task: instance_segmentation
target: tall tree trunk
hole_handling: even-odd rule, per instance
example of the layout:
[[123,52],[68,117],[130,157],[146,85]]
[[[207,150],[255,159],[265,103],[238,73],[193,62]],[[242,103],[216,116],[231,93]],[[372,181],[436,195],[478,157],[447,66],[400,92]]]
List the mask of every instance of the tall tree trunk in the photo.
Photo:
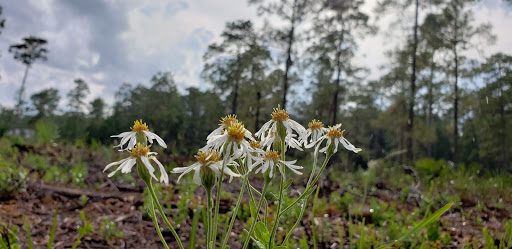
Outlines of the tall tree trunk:
[[[430,74],[428,86],[427,103],[428,101],[427,114],[427,126],[429,130],[431,129],[433,121],[433,94],[434,82],[433,84],[434,76],[435,65],[434,60],[434,52],[432,52],[432,54],[430,66]],[[428,157],[432,157],[433,155],[432,144],[433,143],[429,142],[427,148],[427,153]]]
[[282,104],[282,108],[285,109],[286,108],[287,98],[287,94],[289,82],[288,83],[289,78],[288,75],[293,62],[291,58],[292,50],[292,46],[294,41],[295,21],[295,9],[297,4],[297,0],[295,0],[293,4],[291,23],[290,31],[289,32],[287,38],[288,38],[287,49],[287,58],[285,64],[285,70],[283,78],[283,91]]
[[453,47],[453,51],[455,64],[454,73],[455,77],[454,88],[454,109],[453,122],[454,128],[453,141],[454,141],[453,160],[456,168],[458,164],[458,132],[459,134],[458,127],[458,103],[459,99],[458,92],[458,60],[457,47],[457,42],[454,42]]
[[504,93],[503,88],[504,88],[502,80],[501,68],[501,64],[499,62],[498,68],[498,72],[499,78],[498,78],[500,90],[500,96],[499,100],[500,110],[500,137],[501,141],[502,157],[502,169],[507,169],[509,164],[508,144],[507,133],[507,127],[505,113],[505,107],[506,103],[504,99]]
[[333,126],[335,125],[337,120],[338,102],[339,94],[340,90],[341,72],[341,67],[342,67],[341,63],[341,59],[342,49],[341,47],[344,41],[344,31],[342,27],[342,30],[340,40],[338,45],[337,58],[337,64],[336,66],[337,74],[335,82],[335,90],[333,96],[333,100],[331,108],[332,116],[331,125]]
[[234,97],[233,95],[232,108],[232,114],[237,114],[237,104],[238,94],[239,82],[237,78],[235,81],[235,87],[233,91]]
[[413,150],[413,137],[414,115],[415,98],[416,82],[416,55],[418,39],[418,14],[419,4],[418,0],[415,0],[415,14],[414,35],[413,47],[412,60],[412,72],[410,86],[410,94],[409,107],[407,129],[407,140],[406,144],[407,148],[407,160],[412,161],[414,157]]
[[17,116],[21,116],[22,112],[23,99],[23,95],[25,90],[25,86],[26,80],[30,66],[30,64],[27,64],[22,82],[22,84],[19,91],[18,99],[18,103],[16,107],[16,114]]
[[255,120],[255,124],[254,131],[258,131],[259,129],[259,125],[260,107],[261,95],[261,91],[258,90],[256,93],[257,98],[256,109]]

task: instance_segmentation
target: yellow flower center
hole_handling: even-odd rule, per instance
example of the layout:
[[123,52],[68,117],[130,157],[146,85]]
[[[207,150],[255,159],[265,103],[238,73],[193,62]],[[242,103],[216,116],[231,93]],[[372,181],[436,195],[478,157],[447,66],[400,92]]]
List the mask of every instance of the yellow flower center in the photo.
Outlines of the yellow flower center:
[[289,119],[289,115],[287,111],[283,109],[280,109],[280,105],[278,105],[278,108],[274,108],[272,115],[271,113],[272,120],[276,122],[283,121]]
[[324,127],[323,123],[320,121],[314,119],[310,123],[309,121],[308,127],[312,130],[314,130],[319,129]]
[[133,147],[129,153],[132,158],[137,158],[142,156],[146,156],[150,151],[150,149],[151,145],[147,146],[145,146],[140,143],[137,144],[137,145]]
[[340,138],[343,136],[343,132],[346,130],[341,131],[341,129],[339,128],[329,126],[329,131],[328,129],[327,135],[331,138]]
[[136,120],[135,122],[134,120],[134,125],[130,129],[134,132],[149,131],[147,124],[142,122],[142,120]]
[[236,115],[230,115],[232,114],[228,115],[224,117],[220,120],[220,122],[219,126],[226,126],[226,127],[230,125],[232,123],[236,123],[238,122],[237,117]]
[[280,156],[278,151],[271,150],[267,151],[265,155],[262,157],[267,160],[271,160],[275,162],[280,159]]
[[207,151],[199,151],[195,157],[198,161],[199,162],[204,165],[210,162],[217,162],[220,158],[220,154],[215,151],[210,149]]
[[250,141],[250,146],[255,149],[262,149],[262,146],[259,141]]
[[229,127],[228,126],[227,134],[229,137],[230,138],[238,142],[243,140],[245,135],[246,130],[245,129],[243,124],[239,122],[235,122],[237,123],[231,123]]

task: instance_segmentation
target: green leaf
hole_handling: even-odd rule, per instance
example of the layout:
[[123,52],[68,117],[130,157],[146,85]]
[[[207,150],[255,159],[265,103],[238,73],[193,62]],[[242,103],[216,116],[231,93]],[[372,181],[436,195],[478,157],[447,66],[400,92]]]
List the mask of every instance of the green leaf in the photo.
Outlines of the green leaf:
[[387,248],[391,246],[397,242],[402,241],[406,239],[413,234],[419,233],[419,229],[420,230],[435,220],[448,210],[455,203],[451,202],[430,216],[426,218],[421,222],[411,229],[397,240],[391,243],[379,247],[376,249],[383,249]]
[[255,244],[256,244],[259,249],[267,249],[265,245],[259,241],[255,239],[255,238],[251,236],[251,238]]
[[259,212],[260,211],[255,209],[257,209],[256,204],[252,200],[252,198],[249,202],[250,205],[251,217],[255,217],[253,218],[257,217],[257,215]]
[[274,193],[270,191],[266,192],[271,195],[273,199],[271,200],[274,201],[275,201],[279,199],[279,197]]
[[278,247],[274,246],[273,249],[287,249],[287,247],[283,246],[276,246]]
[[270,233],[265,225],[260,220],[255,226],[255,235],[257,239],[265,244],[268,244],[270,237]]
[[288,181],[284,183],[283,189],[286,189],[290,187],[293,180],[294,179],[289,179]]
[[313,193],[315,189],[317,189],[312,186],[310,186],[310,190],[309,188],[305,193],[304,198],[307,198],[310,194],[311,196],[312,191]]

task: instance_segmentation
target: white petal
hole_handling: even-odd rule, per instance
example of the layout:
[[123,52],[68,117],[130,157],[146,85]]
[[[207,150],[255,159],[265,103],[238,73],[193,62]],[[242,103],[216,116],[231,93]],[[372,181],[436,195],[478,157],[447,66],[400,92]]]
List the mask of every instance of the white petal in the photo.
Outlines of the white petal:
[[159,167],[161,175],[160,180],[160,182],[167,184],[169,183],[169,180],[168,175],[163,166],[156,158],[157,157],[151,157],[151,158]]
[[343,137],[342,136],[341,142],[346,149],[349,150],[353,151],[353,152],[357,153],[363,149],[357,148],[353,145],[346,139]]
[[104,172],[110,168],[110,167],[121,164],[130,159],[130,156],[129,158],[125,158],[119,161],[113,162],[107,165],[103,171]]
[[149,161],[145,156],[142,156],[140,157],[144,165],[145,165],[149,172],[152,177],[153,178],[158,181],[158,179],[154,174],[155,169],[153,167]]
[[125,162],[124,165],[121,165],[120,168],[122,168],[121,172],[123,173],[127,173],[131,172],[132,167],[136,164],[136,160],[135,158],[131,158],[131,159]]
[[200,167],[198,168],[196,168],[194,173],[193,180],[195,184],[200,185],[201,185],[200,171]]

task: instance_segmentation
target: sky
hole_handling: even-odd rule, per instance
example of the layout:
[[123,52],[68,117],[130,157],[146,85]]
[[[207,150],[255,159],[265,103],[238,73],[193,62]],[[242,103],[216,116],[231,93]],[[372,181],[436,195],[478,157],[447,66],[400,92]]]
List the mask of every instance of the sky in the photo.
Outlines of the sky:
[[[65,108],[67,92],[72,88],[74,79],[81,78],[87,82],[91,91],[86,101],[101,97],[109,104],[114,103],[114,95],[123,82],[149,85],[149,81],[155,73],[169,71],[173,73],[179,90],[183,93],[189,87],[207,89],[211,86],[199,77],[203,67],[202,57],[210,43],[218,40],[226,22],[241,19],[252,19],[259,28],[263,23],[263,18],[257,16],[256,6],[250,6],[244,0],[159,0],[97,0],[79,1],[57,0],[11,0],[0,3],[3,8],[2,18],[6,18],[6,26],[0,33],[0,97],[2,106],[12,107],[16,102],[16,92],[21,85],[24,71],[24,65],[14,60],[8,50],[10,45],[20,43],[22,38],[33,35],[47,39],[49,52],[47,61],[35,63],[29,70],[24,98],[27,102],[32,94],[51,87],[59,89],[61,100],[60,108]],[[488,22],[493,25],[493,31],[498,38],[496,43],[483,49],[468,52],[468,56],[481,60],[497,51],[512,54],[512,8],[498,0],[484,0],[474,10],[477,23]],[[378,25],[381,31],[377,35],[361,40],[355,62],[370,69],[369,79],[377,79],[383,72],[381,68],[389,60],[384,52],[397,46],[404,35],[389,31],[394,28],[389,26],[390,17],[378,20],[370,14],[370,21]],[[377,0],[368,0],[364,8],[370,13]]]

